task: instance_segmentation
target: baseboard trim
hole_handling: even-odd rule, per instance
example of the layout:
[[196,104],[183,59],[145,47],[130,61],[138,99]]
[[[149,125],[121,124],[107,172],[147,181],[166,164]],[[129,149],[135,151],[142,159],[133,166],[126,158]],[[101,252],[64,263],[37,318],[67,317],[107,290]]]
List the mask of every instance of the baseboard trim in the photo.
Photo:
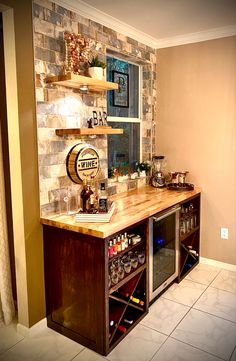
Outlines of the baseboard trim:
[[227,270],[236,272],[236,265],[226,263],[218,261],[215,260],[202,257],[200,257],[200,263],[207,264],[213,266],[222,268]]

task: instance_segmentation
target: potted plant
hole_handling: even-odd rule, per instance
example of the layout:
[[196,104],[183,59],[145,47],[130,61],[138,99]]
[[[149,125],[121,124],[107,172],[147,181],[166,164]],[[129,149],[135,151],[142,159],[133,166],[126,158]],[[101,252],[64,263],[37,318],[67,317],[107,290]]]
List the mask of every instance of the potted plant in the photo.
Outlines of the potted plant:
[[99,60],[98,55],[94,56],[93,56],[91,60],[88,63],[89,67],[88,70],[88,74],[93,78],[99,79],[102,80],[104,79],[104,69],[106,68],[106,64],[103,61]]
[[147,161],[143,161],[145,162],[136,162],[136,168],[138,173],[140,177],[145,177],[149,171],[151,167],[150,163]]

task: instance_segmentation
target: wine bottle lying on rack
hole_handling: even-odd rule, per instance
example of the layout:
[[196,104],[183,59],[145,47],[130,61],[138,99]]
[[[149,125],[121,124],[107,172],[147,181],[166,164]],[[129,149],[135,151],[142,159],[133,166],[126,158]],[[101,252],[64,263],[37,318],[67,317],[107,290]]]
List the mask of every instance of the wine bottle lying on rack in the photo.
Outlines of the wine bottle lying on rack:
[[113,326],[117,328],[117,330],[118,330],[123,333],[125,333],[127,331],[126,327],[125,327],[121,325],[120,325],[113,320],[110,320],[110,323],[109,323],[112,328]]

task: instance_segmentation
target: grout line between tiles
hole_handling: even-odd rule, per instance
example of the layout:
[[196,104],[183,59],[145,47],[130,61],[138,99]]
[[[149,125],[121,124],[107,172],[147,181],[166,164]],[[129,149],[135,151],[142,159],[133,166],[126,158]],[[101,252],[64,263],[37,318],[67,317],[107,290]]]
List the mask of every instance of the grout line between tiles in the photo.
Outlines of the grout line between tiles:
[[231,361],[232,357],[234,352],[236,352],[236,344],[234,348],[234,349],[231,354],[229,360],[230,361]]
[[4,355],[6,353],[12,349],[18,344],[24,340],[25,338],[24,336],[23,338],[15,343],[13,343],[15,344],[11,346],[2,352],[1,351],[0,356]]
[[220,360],[222,360],[227,361],[221,357],[219,357],[219,356],[209,352],[210,351],[207,351],[193,345],[178,339],[172,336],[167,337],[170,338],[171,338],[186,345],[191,346],[191,347],[203,352],[204,352],[219,359]]
[[72,359],[69,360],[71,361],[75,359],[75,358],[85,350],[85,347],[77,353]]

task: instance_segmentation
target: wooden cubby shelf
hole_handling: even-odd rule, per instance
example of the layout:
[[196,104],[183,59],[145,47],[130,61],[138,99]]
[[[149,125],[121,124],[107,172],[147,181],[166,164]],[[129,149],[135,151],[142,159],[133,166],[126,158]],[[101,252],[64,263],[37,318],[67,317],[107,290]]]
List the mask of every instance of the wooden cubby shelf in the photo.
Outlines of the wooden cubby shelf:
[[87,76],[77,75],[72,73],[68,73],[64,75],[54,76],[48,76],[45,80],[47,84],[54,84],[62,86],[67,87],[78,89],[80,89],[82,85],[83,86],[87,86],[90,91],[95,91],[95,92],[111,90],[117,90],[118,88],[118,84],[116,83],[106,81],[93,78]]
[[[190,271],[199,263],[200,241],[200,195],[197,195],[189,201],[182,203],[183,208],[188,208],[191,203],[194,208],[193,212],[196,216],[196,223],[195,227],[185,234],[180,236],[180,258],[179,271],[178,282],[185,278]],[[191,250],[195,250],[196,254],[191,253]]]

